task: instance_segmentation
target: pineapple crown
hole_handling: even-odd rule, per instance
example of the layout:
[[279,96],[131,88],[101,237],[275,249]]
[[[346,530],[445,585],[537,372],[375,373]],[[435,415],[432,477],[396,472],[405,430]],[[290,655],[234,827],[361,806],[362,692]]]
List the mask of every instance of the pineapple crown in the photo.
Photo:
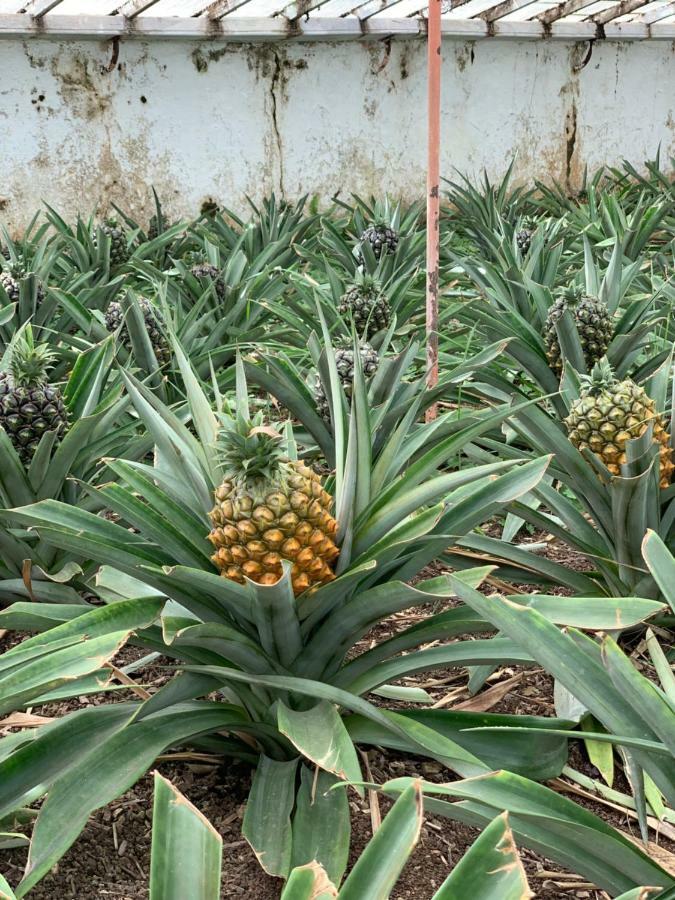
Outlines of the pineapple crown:
[[611,365],[605,356],[593,367],[590,375],[581,375],[579,378],[582,395],[599,395],[602,391],[611,389],[617,382]]
[[8,256],[2,256],[0,259],[0,268],[2,268],[3,272],[18,280],[25,276],[27,272],[26,266],[20,258],[12,258]]
[[282,436],[271,427],[264,424],[261,412],[251,419],[246,409],[245,413],[238,410],[236,416],[222,416],[216,444],[219,467],[232,477],[247,480],[273,481],[278,474],[281,464],[288,461]]
[[18,334],[13,344],[10,348],[7,369],[16,385],[27,387],[35,387],[44,385],[47,381],[47,373],[55,358],[55,354],[47,344],[35,344],[31,329],[29,325],[23,332]]
[[365,239],[369,233],[381,233],[389,230],[396,234],[397,234],[397,230],[387,215],[380,214],[376,214],[367,224],[361,236],[361,240]]
[[[338,336],[334,342],[333,347],[335,358],[342,358],[347,357],[353,360],[354,356],[354,337]],[[379,357],[376,351],[368,341],[361,340],[357,341],[359,353],[362,357]]]
[[400,214],[400,207],[399,203],[395,203],[388,197],[370,202],[370,210],[364,205],[363,210],[368,216],[369,220],[367,224],[379,227],[388,227],[396,230],[398,225]]
[[562,297],[568,305],[573,306],[580,302],[585,294],[584,290],[578,285],[573,283],[567,286],[562,293]]
[[347,293],[356,288],[364,295],[379,295],[382,291],[381,282],[375,277],[372,274],[357,270],[352,283],[347,287]]
[[223,469],[227,476],[247,481],[272,481],[278,476],[282,466],[289,458],[285,441],[272,427],[265,425],[262,412],[257,413],[252,419],[249,412],[248,392],[242,358],[237,354],[236,367],[236,401],[234,413],[221,414],[221,426],[216,437],[216,449],[219,467]]

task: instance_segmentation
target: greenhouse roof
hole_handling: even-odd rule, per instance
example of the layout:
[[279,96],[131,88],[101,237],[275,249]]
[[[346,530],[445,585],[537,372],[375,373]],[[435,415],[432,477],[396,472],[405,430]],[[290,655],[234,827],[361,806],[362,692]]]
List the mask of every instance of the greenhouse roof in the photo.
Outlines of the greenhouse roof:
[[[426,4],[419,0],[226,0],[27,0],[0,0],[0,36],[98,37],[210,39],[239,41],[295,39],[299,40],[416,37],[426,34]],[[553,38],[568,40],[606,40],[675,39],[675,0],[564,0],[555,3],[548,0],[445,0],[442,17],[442,35],[470,40],[492,37],[528,39]]]

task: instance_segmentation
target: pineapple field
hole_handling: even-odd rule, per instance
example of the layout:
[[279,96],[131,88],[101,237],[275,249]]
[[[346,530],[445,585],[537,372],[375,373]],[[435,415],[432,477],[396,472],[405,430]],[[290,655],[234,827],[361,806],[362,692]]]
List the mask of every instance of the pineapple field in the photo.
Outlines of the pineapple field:
[[552,183],[455,179],[442,182],[437,380],[429,378],[425,326],[425,206],[391,197],[334,199],[328,208],[272,196],[244,217],[213,203],[191,219],[173,220],[155,192],[146,222],[115,206],[74,221],[45,205],[21,233],[0,230],[0,899],[325,900],[517,900],[638,900],[675,898],[675,318],[675,160],[656,159],[638,170],[629,164],[586,174],[578,195]]

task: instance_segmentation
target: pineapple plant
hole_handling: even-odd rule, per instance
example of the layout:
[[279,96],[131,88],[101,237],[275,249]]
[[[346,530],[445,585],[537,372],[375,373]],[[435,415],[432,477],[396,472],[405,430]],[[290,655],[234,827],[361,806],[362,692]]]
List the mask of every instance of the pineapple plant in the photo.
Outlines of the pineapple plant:
[[[166,365],[171,359],[171,352],[161,328],[162,322],[161,314],[147,298],[140,297],[138,301],[143,317],[146,329],[154,354],[159,365]],[[113,301],[109,305],[105,315],[105,324],[108,331],[114,333],[121,329],[121,336],[123,345],[130,350],[132,346],[131,338],[124,323],[125,314],[121,302]]]
[[[352,344],[348,346],[341,346],[335,350],[335,362],[339,378],[346,397],[351,399],[355,372],[355,356]],[[368,380],[376,371],[379,364],[379,356],[376,350],[367,342],[362,342],[359,347],[359,351],[364,378]],[[317,372],[313,393],[319,415],[329,424],[331,419],[329,401],[323,384]]]
[[339,553],[336,543],[337,522],[331,513],[333,499],[323,487],[320,476],[300,461],[289,459],[280,435],[264,425],[260,413],[251,421],[248,410],[226,419],[218,434],[218,447],[223,479],[215,491],[215,504],[209,515],[213,527],[208,536],[215,549],[212,560],[223,577],[243,584],[246,578],[263,585],[275,584],[282,576],[282,560],[290,561],[292,586],[295,596],[335,578],[333,568]]
[[391,310],[389,302],[378,281],[371,276],[358,273],[354,283],[350,286],[342,297],[338,309],[340,314],[350,318],[358,334],[367,340],[379,331],[388,327],[391,317]]
[[96,246],[98,238],[99,231],[110,238],[110,262],[111,266],[120,266],[127,262],[130,256],[130,252],[127,243],[127,235],[123,228],[121,228],[115,218],[106,218],[98,227],[94,232],[93,237]]
[[191,274],[200,281],[208,285],[213,284],[217,295],[219,299],[223,299],[226,292],[226,287],[224,281],[218,268],[211,264],[202,262],[196,264],[191,267]]
[[44,434],[48,432],[55,432],[57,441],[63,436],[67,427],[67,413],[62,394],[57,387],[49,383],[47,373],[54,360],[54,354],[47,344],[34,344],[31,326],[19,334],[9,349],[7,369],[0,373],[0,425],[6,433],[24,465],[29,465]]
[[597,298],[589,296],[576,286],[571,286],[550,306],[544,325],[544,339],[549,366],[559,377],[562,373],[563,359],[556,329],[556,325],[567,310],[571,312],[578,332],[582,350],[588,369],[592,369],[606,353],[614,333],[613,319],[605,302]]
[[594,368],[590,376],[581,376],[582,391],[579,398],[573,402],[565,421],[570,441],[579,450],[588,449],[596,455],[614,476],[621,475],[621,466],[626,463],[626,446],[628,441],[640,437],[651,425],[653,442],[659,445],[660,485],[663,489],[670,484],[673,469],[672,452],[665,418],[655,409],[655,401],[649,397],[644,389],[628,378],[620,380],[616,378],[608,361],[604,358]]

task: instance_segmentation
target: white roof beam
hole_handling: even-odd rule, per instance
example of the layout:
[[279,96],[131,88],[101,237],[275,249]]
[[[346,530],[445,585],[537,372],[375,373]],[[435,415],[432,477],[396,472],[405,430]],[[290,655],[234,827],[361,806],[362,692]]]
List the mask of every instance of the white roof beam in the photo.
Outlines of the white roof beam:
[[[293,23],[285,17],[226,15],[215,20],[207,16],[143,16],[131,19],[122,15],[84,15],[49,13],[38,19],[27,13],[0,13],[0,37],[43,36],[107,39],[118,36],[127,39],[161,38],[195,40],[207,38],[222,42],[280,41],[290,38],[313,40],[350,39],[414,38],[424,35],[427,26],[422,18],[390,15],[397,10],[407,9],[409,0],[402,1],[361,21],[357,16],[313,15],[306,18],[302,14]],[[598,25],[595,21],[554,20],[548,28],[537,18],[523,21],[511,20],[503,15],[487,22],[482,18],[460,18],[455,15],[442,18],[442,32],[445,37],[479,39],[494,36],[501,39],[539,39],[543,37],[565,40],[580,40],[595,37]],[[656,3],[648,7],[645,0],[623,0],[622,4],[613,3],[610,8],[595,15],[607,17],[607,37],[632,40],[648,38],[672,41],[675,37],[674,0],[659,4],[659,18],[650,23],[642,21],[616,22],[610,17],[628,14],[626,5],[635,3],[635,10],[647,5],[647,16],[657,15]],[[503,1],[492,9],[493,17],[506,9]],[[560,4],[540,15],[559,13]],[[590,4],[576,1],[578,10]],[[229,0],[229,12],[238,0]],[[365,11],[371,0],[367,0],[360,11]],[[424,0],[413,0],[415,6]],[[303,0],[294,0],[299,6]],[[570,0],[564,4],[569,9]],[[111,1],[105,8],[112,8]]]
[[215,2],[211,2],[205,9],[202,14],[203,17],[207,17],[211,19],[218,20],[228,15],[237,9],[245,5],[250,0],[215,0]]
[[288,3],[284,8],[283,12],[289,19],[293,20],[302,16],[307,16],[313,10],[321,6],[327,0],[295,0],[295,2]]
[[402,0],[369,0],[353,10],[354,14],[361,20],[366,20],[372,16],[380,13],[384,14],[391,8],[396,6]]
[[62,0],[29,0],[24,6],[25,12],[35,19],[39,19],[45,15],[60,4]]
[[117,11],[121,15],[131,19],[148,9],[157,3],[159,0],[125,0],[125,2],[121,3]]
[[491,23],[517,10],[532,4],[535,0],[503,0],[490,9],[478,14],[478,16],[488,23]]
[[658,6],[651,4],[649,9],[646,10],[640,15],[638,20],[644,24],[649,25],[675,14],[675,0],[672,1],[661,6]]
[[597,25],[604,25],[616,18],[624,15],[647,4],[648,0],[621,0],[621,2],[614,4],[606,10],[593,16],[592,19]]
[[[397,17],[401,18],[418,16],[422,16],[426,13],[427,7],[425,3],[423,6],[423,0],[400,0],[394,8],[394,13]],[[366,21],[369,21],[381,18],[387,18],[389,14],[386,9],[382,11],[373,13]]]
[[591,4],[595,0],[564,0],[564,2],[558,4],[547,11],[537,16],[536,19],[546,26],[550,25],[557,21],[582,8]]

